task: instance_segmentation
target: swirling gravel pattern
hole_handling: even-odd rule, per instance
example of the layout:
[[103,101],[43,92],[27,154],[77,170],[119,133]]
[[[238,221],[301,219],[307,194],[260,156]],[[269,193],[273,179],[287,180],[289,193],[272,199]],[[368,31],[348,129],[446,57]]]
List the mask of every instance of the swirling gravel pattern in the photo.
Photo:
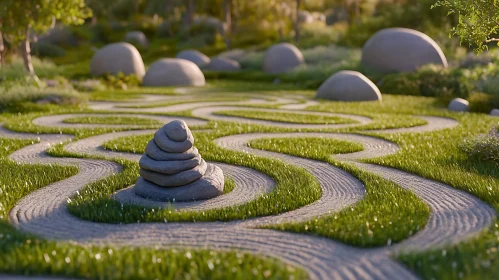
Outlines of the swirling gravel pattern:
[[[88,183],[120,171],[121,167],[115,163],[103,160],[50,158],[43,153],[48,147],[72,138],[65,135],[23,135],[22,138],[31,137],[40,138],[41,142],[24,148],[13,153],[10,158],[20,163],[67,164],[79,165],[80,171],[77,175],[34,192],[23,198],[10,213],[10,220],[17,228],[52,239],[73,241],[100,245],[157,246],[168,248],[175,247],[211,248],[220,250],[237,249],[275,257],[292,264],[306,268],[311,279],[412,279],[417,278],[404,267],[391,259],[390,255],[404,251],[417,251],[457,243],[476,234],[491,224],[495,217],[495,211],[489,206],[472,196],[449,186],[394,169],[358,162],[359,159],[383,156],[397,152],[398,146],[390,142],[371,137],[352,134],[313,133],[277,133],[273,134],[248,134],[227,136],[216,140],[216,144],[227,149],[280,159],[288,163],[304,168],[316,177],[322,187],[323,195],[318,201],[298,209],[275,216],[257,218],[245,221],[202,223],[156,223],[119,225],[115,224],[102,224],[79,220],[67,213],[66,200]],[[337,211],[362,199],[365,193],[364,186],[353,176],[326,163],[253,149],[246,146],[250,140],[270,137],[324,137],[352,141],[363,144],[364,150],[357,153],[334,156],[339,160],[347,161],[363,169],[393,181],[417,194],[431,207],[432,213],[426,227],[413,236],[394,246],[377,249],[365,249],[355,248],[324,238],[253,228],[254,226],[287,221],[300,221]],[[106,151],[99,147],[106,141],[118,137],[152,131],[129,131],[117,133],[101,135],[73,142],[66,146],[67,151],[110,158],[117,157],[138,160],[139,155]],[[249,188],[258,189],[262,193],[271,191],[275,185],[267,176],[246,168],[223,165],[224,171],[233,176],[237,186],[235,190]],[[452,120],[434,117],[420,117],[428,121],[427,125],[420,127],[378,131],[385,133],[423,132],[454,127],[458,123]],[[222,103],[209,108],[204,104],[189,104],[184,107],[175,105],[168,108],[178,109],[203,107],[195,110],[195,116],[215,120],[214,113]],[[300,110],[308,107],[307,102],[302,105],[286,105],[285,109]],[[185,206],[189,209],[204,209],[202,203]],[[15,137],[20,136],[0,129],[0,135]],[[243,120],[247,122],[261,124],[260,120]],[[358,117],[366,122],[371,121],[363,117]],[[281,125],[267,122],[264,125]],[[244,121],[233,117],[232,121]],[[231,194],[227,194],[224,199],[228,200]]]
[[286,123],[274,121],[251,119],[240,117],[220,115],[216,114],[217,111],[239,110],[250,110],[254,112],[271,113],[269,112],[286,113],[290,113],[289,110],[255,108],[245,109],[240,107],[222,106],[211,106],[209,107],[205,107],[197,108],[192,111],[192,115],[200,118],[220,121],[224,121],[255,124],[260,125],[298,129],[334,129],[349,127],[356,125],[364,125],[368,124],[372,121],[370,118],[366,117],[348,114],[326,113],[322,113],[307,111],[301,111],[293,110],[292,114],[314,115],[323,116],[338,117],[350,119],[358,122],[354,124],[308,124]]
[[185,121],[189,126],[200,126],[206,124],[207,122],[202,120],[190,118],[182,117],[174,117],[154,115],[126,114],[60,114],[58,115],[44,116],[33,119],[33,124],[40,126],[48,127],[69,128],[99,128],[103,127],[120,128],[139,128],[144,126],[140,125],[97,124],[73,123],[65,123],[64,120],[66,119],[78,117],[135,117],[143,119],[147,119],[156,120],[164,124],[168,123],[176,119],[181,119]]

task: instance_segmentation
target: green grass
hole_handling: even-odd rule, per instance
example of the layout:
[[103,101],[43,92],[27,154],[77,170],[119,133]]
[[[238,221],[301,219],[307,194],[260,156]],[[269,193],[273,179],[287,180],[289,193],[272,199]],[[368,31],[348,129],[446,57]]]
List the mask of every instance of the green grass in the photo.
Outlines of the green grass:
[[191,103],[204,102],[221,102],[242,101],[247,99],[241,96],[242,97],[232,96],[220,96],[204,97],[200,98],[197,96],[192,96],[191,98],[182,100],[163,102],[158,102],[150,104],[138,105],[132,105],[120,106],[117,108],[153,108],[170,106],[174,105]]
[[279,122],[284,122],[302,124],[340,124],[355,123],[355,121],[339,117],[332,116],[312,115],[293,113],[267,112],[254,111],[246,110],[230,110],[226,111],[217,111],[216,114],[218,115],[240,117],[254,119],[265,120]]
[[[254,279],[285,278],[306,279],[306,274],[302,269],[292,267],[274,259],[260,257],[248,254],[227,251],[221,252],[206,250],[167,250],[148,248],[125,247],[119,248],[75,245],[62,242],[47,241],[32,235],[20,233],[10,226],[7,221],[7,214],[19,199],[31,192],[52,183],[76,174],[78,168],[53,165],[20,165],[6,159],[7,155],[16,150],[34,143],[30,140],[0,139],[0,171],[0,207],[0,271],[4,273],[35,276],[44,275],[78,278],[111,279],[115,278],[130,279],[225,279],[229,276],[235,279],[246,279],[249,274]],[[228,192],[234,185],[233,181],[227,180]]]
[[357,143],[354,143],[342,140],[329,139],[316,137],[304,138],[268,138],[253,140],[249,143],[250,147],[258,149],[267,150],[279,153],[283,153],[305,158],[320,159],[324,158],[324,155],[330,155],[350,153],[362,151],[364,149],[362,145]]
[[[463,115],[456,115],[460,122],[460,126],[451,130],[421,134],[408,134],[384,136],[388,140],[394,141],[403,147],[400,154],[370,161],[380,164],[404,170],[428,178],[448,184],[472,194],[499,210],[499,169],[497,164],[492,161],[483,161],[468,157],[459,147],[463,140],[489,131],[493,126],[497,125],[497,120],[493,118],[475,114],[467,114]],[[426,279],[454,279],[460,275],[464,279],[489,279],[493,275],[497,275],[499,263],[499,251],[495,249],[499,247],[498,231],[497,224],[488,230],[480,237],[468,242],[442,250],[433,251],[415,255],[404,255],[399,258],[408,266],[416,271]]]
[[132,99],[136,99],[140,100],[141,96],[145,94],[170,95],[176,95],[174,87],[139,87],[135,88],[131,88],[126,90],[107,90],[101,91],[91,92],[87,94],[89,99],[95,101],[126,101]]
[[163,124],[156,120],[137,117],[132,117],[122,116],[118,117],[112,116],[107,117],[77,117],[69,118],[64,120],[65,123],[90,124],[101,124],[124,125],[139,125],[150,126],[157,125],[159,126]]
[[341,241],[348,244],[365,247],[383,246],[398,242],[414,234],[425,225],[430,213],[429,207],[412,193],[399,187],[395,184],[378,176],[370,174],[350,165],[340,163],[334,160],[331,155],[343,153],[350,153],[363,150],[362,145],[339,140],[319,138],[275,138],[273,139],[263,139],[250,141],[250,146],[254,148],[293,155],[327,162],[345,170],[359,179],[366,186],[366,194],[365,198],[351,207],[325,217],[320,217],[313,220],[301,223],[293,223],[271,226],[270,228],[322,236]]
[[[129,186],[134,183],[138,176],[138,164],[131,162],[119,161],[125,168],[122,174],[116,175],[87,186],[76,196],[72,200],[69,206],[72,213],[80,218],[100,222],[122,223],[145,222],[180,221],[224,221],[279,214],[311,203],[319,198],[321,194],[321,190],[317,180],[303,169],[288,165],[278,160],[259,157],[242,153],[233,152],[220,148],[213,143],[213,139],[243,131],[269,131],[264,126],[240,125],[229,123],[220,123],[215,131],[208,133],[195,133],[196,145],[205,160],[245,166],[249,167],[269,175],[276,181],[277,185],[274,191],[245,204],[219,209],[208,210],[203,212],[187,211],[173,211],[162,209],[145,209],[141,207],[132,205],[124,206],[109,198],[112,193],[118,190]],[[153,135],[143,135],[118,139],[106,144],[105,147],[115,150],[127,146],[126,150],[142,154],[147,143]]]

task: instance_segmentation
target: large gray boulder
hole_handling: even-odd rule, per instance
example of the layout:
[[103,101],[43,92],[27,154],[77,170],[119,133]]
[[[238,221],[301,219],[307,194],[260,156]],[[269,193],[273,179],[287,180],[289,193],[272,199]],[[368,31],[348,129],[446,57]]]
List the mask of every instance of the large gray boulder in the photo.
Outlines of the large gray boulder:
[[205,79],[204,75],[197,65],[190,61],[182,59],[161,59],[151,64],[143,80],[143,85],[146,86],[205,86]]
[[287,43],[281,43],[273,46],[269,48],[265,54],[264,59],[264,71],[267,73],[280,73],[288,71],[304,63],[304,59],[303,55],[299,49],[295,46],[291,44]]
[[468,112],[469,110],[469,103],[468,101],[461,98],[455,98],[450,102],[448,106],[448,110],[456,112]]
[[139,196],[149,199],[159,201],[178,201],[176,202],[209,199],[222,194],[224,189],[224,178],[222,170],[215,165],[206,163],[201,157],[196,149],[192,148],[194,141],[192,134],[186,123],[181,120],[176,120],[165,125],[156,133],[146,149],[146,152],[139,162],[140,170],[140,176],[132,190]]
[[493,109],[492,111],[491,109],[490,115],[493,116],[499,116],[499,109]]
[[382,97],[380,91],[375,84],[362,74],[354,71],[340,71],[332,76],[321,85],[316,94],[316,98],[340,101],[381,101]]
[[144,77],[145,71],[144,63],[141,56],[137,49],[132,44],[122,42],[120,43],[115,43],[105,46],[97,51],[92,58],[90,64],[90,70],[92,75],[99,76],[106,74],[110,74],[115,75],[119,73],[122,73],[126,75],[136,75],[140,78]]
[[363,47],[361,64],[368,69],[382,73],[399,72],[412,72],[424,65],[431,64],[442,65],[444,68],[448,66],[447,60],[441,49],[433,39],[426,35],[418,31],[404,28],[388,28],[378,32],[371,37]]
[[206,68],[206,69],[214,71],[239,71],[241,68],[240,63],[236,61],[228,58],[218,57],[214,57],[211,61]]
[[147,48],[149,46],[149,42],[147,38],[143,32],[141,31],[132,31],[125,34],[125,41],[135,45],[139,45],[139,46]]
[[202,68],[206,66],[210,63],[210,58],[202,53],[196,50],[185,50],[177,54],[176,58],[183,59],[190,61],[194,63],[200,68]]

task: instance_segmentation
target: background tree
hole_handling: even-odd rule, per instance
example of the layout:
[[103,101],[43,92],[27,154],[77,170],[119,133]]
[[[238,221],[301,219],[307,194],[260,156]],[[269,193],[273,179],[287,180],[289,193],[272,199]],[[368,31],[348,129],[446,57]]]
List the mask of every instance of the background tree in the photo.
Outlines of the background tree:
[[92,13],[90,9],[86,7],[84,0],[53,0],[49,1],[45,0],[3,0],[0,6],[0,17],[2,24],[1,31],[11,45],[20,45],[21,54],[26,71],[38,82],[32,63],[31,56],[30,41],[33,32],[37,34],[42,34],[48,31],[53,25],[56,19],[67,25],[83,24],[85,18],[91,17]]
[[458,18],[458,22],[451,30],[451,34],[459,36],[461,42],[466,42],[471,46],[475,45],[475,51],[479,53],[487,49],[487,43],[497,42],[499,46],[499,39],[497,36],[499,29],[499,0],[493,0],[473,1],[465,0],[456,0],[452,1],[446,0],[438,0],[431,8],[444,7],[448,9],[450,14],[455,14]]
[[300,28],[299,13],[301,6],[301,0],[296,0],[295,20],[294,24],[295,34],[295,39],[294,37],[295,42],[298,42],[300,38]]

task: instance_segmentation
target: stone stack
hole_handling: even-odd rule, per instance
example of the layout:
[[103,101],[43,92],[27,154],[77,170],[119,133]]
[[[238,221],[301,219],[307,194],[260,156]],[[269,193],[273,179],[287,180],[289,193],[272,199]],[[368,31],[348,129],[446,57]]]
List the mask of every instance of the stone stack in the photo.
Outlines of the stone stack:
[[215,165],[206,163],[202,158],[197,149],[193,147],[194,141],[193,135],[183,120],[176,120],[167,124],[155,133],[154,138],[148,143],[145,153],[139,162],[140,168],[140,176],[135,185],[134,190],[137,195],[149,199],[160,201],[178,201],[176,202],[199,200],[207,199],[215,197],[223,193],[224,183],[224,176],[222,170]]

